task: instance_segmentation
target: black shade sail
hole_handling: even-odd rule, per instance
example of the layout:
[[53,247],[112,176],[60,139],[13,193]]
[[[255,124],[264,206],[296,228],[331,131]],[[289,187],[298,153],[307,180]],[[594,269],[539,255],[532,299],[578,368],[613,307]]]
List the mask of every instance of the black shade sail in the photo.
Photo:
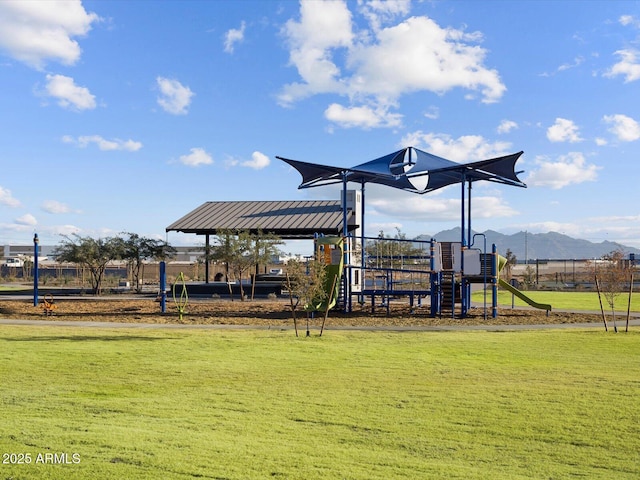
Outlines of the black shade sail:
[[415,193],[424,194],[452,184],[484,180],[513,186],[526,187],[515,171],[515,164],[523,153],[522,151],[505,156],[463,164],[442,158],[413,147],[408,147],[375,159],[349,168],[309,163],[277,156],[277,158],[289,164],[301,174],[302,182],[298,188],[307,188],[342,182],[376,183]]

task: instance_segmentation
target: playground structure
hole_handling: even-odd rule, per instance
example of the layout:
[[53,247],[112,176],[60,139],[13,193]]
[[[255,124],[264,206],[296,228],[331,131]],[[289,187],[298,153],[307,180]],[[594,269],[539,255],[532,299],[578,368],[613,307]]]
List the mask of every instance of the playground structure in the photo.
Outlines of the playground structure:
[[[506,259],[497,253],[494,245],[489,253],[483,243],[483,248],[474,246],[466,247],[460,242],[439,242],[434,239],[426,241],[364,237],[365,250],[346,252],[356,259],[365,256],[361,265],[345,265],[341,293],[337,303],[346,312],[352,312],[354,300],[363,305],[370,300],[372,313],[379,306],[387,309],[388,314],[392,299],[408,298],[411,311],[425,307],[432,317],[447,315],[465,317],[473,306],[471,300],[472,285],[477,284],[485,292],[483,308],[486,317],[490,308],[492,317],[497,317],[497,293],[500,286],[533,307],[550,312],[552,306],[535,302],[524,293],[500,278],[500,273],[506,263]],[[357,245],[359,240],[349,236],[345,245]],[[491,291],[491,304],[487,303],[487,291]],[[361,282],[353,282],[356,277],[360,278]],[[359,288],[348,288],[359,283]]]
[[[341,283],[340,303],[345,312],[351,311],[354,296],[362,305],[368,296],[375,310],[377,297],[388,307],[390,298],[407,296],[412,308],[428,297],[432,317],[448,311],[454,317],[458,304],[460,317],[465,317],[471,306],[471,284],[482,282],[485,292],[489,286],[492,292],[492,317],[497,316],[497,286],[505,288],[534,307],[550,311],[552,306],[536,303],[519,290],[499,278],[499,272],[507,261],[498,255],[495,246],[488,253],[485,240],[482,249],[473,246],[475,239],[471,232],[471,194],[473,181],[488,181],[512,186],[527,187],[518,179],[515,164],[523,152],[476,162],[461,164],[436,156],[412,147],[408,147],[368,162],[349,168],[322,165],[277,157],[297,170],[303,176],[299,189],[341,183],[342,189],[344,256],[344,271]],[[422,250],[426,251],[427,242],[429,255],[419,255],[402,268],[373,266],[368,263],[367,242],[372,240],[364,237],[365,215],[365,183],[376,183],[414,193],[423,194],[454,184],[461,184],[461,242],[438,242],[434,239],[424,243]],[[360,192],[346,189],[349,182],[360,183]],[[350,211],[357,227],[350,230],[348,223]],[[485,316],[487,310],[485,293]]]
[[[441,158],[413,147],[408,147],[350,168],[324,165],[277,157],[298,171],[302,177],[299,189],[342,184],[341,201],[206,202],[167,227],[167,232],[175,231],[205,236],[205,256],[210,252],[209,236],[224,231],[273,234],[283,239],[315,238],[314,251],[315,258],[324,258],[331,272],[325,285],[329,303],[309,307],[316,311],[324,311],[337,306],[350,313],[354,300],[363,305],[368,297],[374,310],[378,301],[387,306],[392,298],[408,297],[412,308],[419,308],[427,299],[432,316],[447,314],[466,316],[471,306],[472,285],[479,284],[492,291],[492,315],[497,316],[497,289],[501,286],[531,305],[549,312],[550,305],[537,304],[516,288],[498,277],[503,265],[494,245],[488,252],[485,237],[481,248],[474,243],[480,234],[472,235],[471,222],[471,197],[473,182],[484,181],[519,187],[527,187],[517,176],[515,165],[523,152],[464,164]],[[370,244],[385,240],[365,238],[365,187],[369,182],[417,194],[425,194],[447,186],[459,184],[461,188],[461,234],[459,242],[439,242],[435,239],[425,242],[413,242],[421,252],[399,266],[390,254],[382,263],[383,256],[370,254]],[[191,293],[197,287],[210,294],[224,285],[210,284],[207,261],[204,285],[189,285]],[[360,184],[360,190],[347,189],[349,183]],[[342,255],[341,262],[336,261],[340,251]],[[486,292],[484,304],[487,313]]]

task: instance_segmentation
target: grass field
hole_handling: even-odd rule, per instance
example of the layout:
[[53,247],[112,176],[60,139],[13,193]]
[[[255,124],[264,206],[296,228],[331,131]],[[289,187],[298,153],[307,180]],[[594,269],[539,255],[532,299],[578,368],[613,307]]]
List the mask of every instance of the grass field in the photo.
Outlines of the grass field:
[[0,479],[254,479],[267,478],[320,479],[460,478],[521,479],[543,478],[636,479],[640,477],[640,332],[606,333],[600,330],[561,330],[498,332],[418,332],[396,333],[330,331],[322,337],[295,338],[290,330],[249,331],[133,329],[98,329],[1,326],[0,331],[0,396],[2,419],[0,426]]
[[[553,309],[561,309],[581,311],[600,311],[600,304],[597,292],[544,291],[544,290],[537,291],[523,291],[523,293],[538,303],[544,303],[552,305]],[[498,304],[504,306],[511,306],[513,300],[515,306],[528,306],[525,302],[514,296],[509,292],[503,289],[499,289],[498,296]],[[618,294],[615,301],[616,312],[626,313],[628,306],[628,292]],[[631,301],[631,312],[640,312],[640,293],[635,292],[632,296]],[[484,301],[484,291],[475,291],[472,296],[472,301],[480,303]],[[610,314],[611,308],[602,294],[602,304],[606,314]],[[487,302],[491,304],[491,291],[488,289],[487,298]]]

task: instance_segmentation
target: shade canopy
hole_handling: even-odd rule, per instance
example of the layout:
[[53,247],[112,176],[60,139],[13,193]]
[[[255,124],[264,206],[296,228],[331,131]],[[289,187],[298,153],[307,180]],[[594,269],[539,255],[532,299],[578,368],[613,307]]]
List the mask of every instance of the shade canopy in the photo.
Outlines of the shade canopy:
[[527,187],[517,176],[515,169],[516,162],[523,153],[522,151],[509,155],[463,164],[448,160],[412,147],[408,147],[367,162],[349,168],[323,165],[289,159],[277,156],[277,158],[289,164],[301,174],[302,181],[298,188],[308,188],[336,183],[352,182],[363,183],[376,183],[420,194],[427,193],[452,184],[484,180],[513,186]]
[[[291,201],[210,201],[204,203],[166,228],[167,232],[172,231],[202,235],[216,235],[222,232],[230,231],[234,232],[247,231],[252,234],[271,233],[285,239],[313,238],[314,234],[339,235],[344,231],[343,223],[345,215],[340,201],[320,200],[303,201],[295,200]],[[347,229],[351,231],[356,228],[353,212],[347,211]]]

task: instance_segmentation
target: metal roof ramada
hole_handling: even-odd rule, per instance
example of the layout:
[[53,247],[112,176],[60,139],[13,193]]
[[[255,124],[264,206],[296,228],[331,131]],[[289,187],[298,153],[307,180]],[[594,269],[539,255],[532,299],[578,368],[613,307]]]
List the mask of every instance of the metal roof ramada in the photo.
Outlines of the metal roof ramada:
[[[212,201],[206,202],[167,227],[166,232],[173,231],[203,235],[213,235],[222,230],[272,233],[284,239],[305,238],[312,238],[314,234],[338,235],[342,233],[343,212],[340,201],[328,200],[316,200],[314,201]],[[352,212],[348,210],[349,231],[356,227],[352,222]]]

